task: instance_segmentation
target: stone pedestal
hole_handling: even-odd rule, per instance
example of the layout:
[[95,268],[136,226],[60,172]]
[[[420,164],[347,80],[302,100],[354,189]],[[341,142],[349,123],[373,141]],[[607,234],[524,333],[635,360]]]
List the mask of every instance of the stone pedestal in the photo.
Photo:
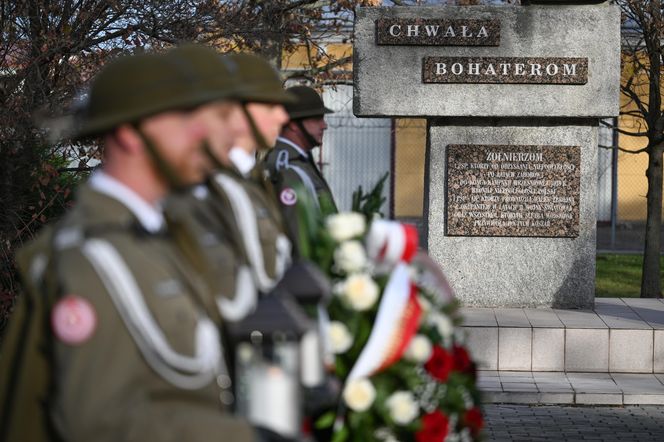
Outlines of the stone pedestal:
[[[458,120],[444,121],[432,120],[429,131],[428,167],[428,241],[429,253],[443,268],[462,303],[469,306],[498,306],[521,307],[552,306],[558,308],[578,307],[591,308],[594,300],[597,151],[597,120],[579,120],[563,126],[559,121],[543,120],[534,125],[532,120],[498,120],[492,119],[465,124]],[[446,236],[445,228],[449,214],[446,210],[447,183],[446,150],[447,145],[484,145],[488,140],[497,145],[544,145],[577,146],[581,147],[578,236],[569,238],[547,237]]]

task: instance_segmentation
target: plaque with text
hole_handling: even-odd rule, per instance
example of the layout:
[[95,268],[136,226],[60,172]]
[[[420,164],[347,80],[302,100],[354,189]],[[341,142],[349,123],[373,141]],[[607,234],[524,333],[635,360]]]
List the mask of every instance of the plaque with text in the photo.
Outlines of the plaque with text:
[[383,18],[375,21],[376,27],[376,45],[418,45],[423,46],[427,45],[438,46],[498,46],[500,42],[500,20],[458,19],[454,20],[444,19],[427,19],[419,18],[413,19],[399,18],[387,19]]
[[580,146],[498,145],[448,145],[446,168],[446,236],[511,236],[534,237],[577,237],[579,233],[580,161]]
[[582,85],[588,83],[588,58],[519,57],[424,57],[422,71],[422,83],[487,83],[510,84],[551,84]]

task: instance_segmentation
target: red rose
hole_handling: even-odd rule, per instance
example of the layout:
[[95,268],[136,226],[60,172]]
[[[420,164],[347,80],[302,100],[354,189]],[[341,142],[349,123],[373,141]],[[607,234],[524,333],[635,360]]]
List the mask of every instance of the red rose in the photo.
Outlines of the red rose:
[[467,351],[464,347],[455,345],[453,349],[454,361],[454,369],[463,373],[473,373],[473,363],[471,360]]
[[473,436],[477,437],[484,426],[483,416],[479,408],[475,407],[466,411],[463,418],[463,421],[466,427],[470,429]]
[[424,365],[425,369],[436,379],[441,382],[446,382],[452,369],[454,368],[454,357],[445,349],[439,346],[434,346],[432,352],[430,359]]
[[422,428],[415,435],[416,442],[439,442],[444,440],[448,433],[449,422],[447,416],[439,410],[427,414],[422,417]]

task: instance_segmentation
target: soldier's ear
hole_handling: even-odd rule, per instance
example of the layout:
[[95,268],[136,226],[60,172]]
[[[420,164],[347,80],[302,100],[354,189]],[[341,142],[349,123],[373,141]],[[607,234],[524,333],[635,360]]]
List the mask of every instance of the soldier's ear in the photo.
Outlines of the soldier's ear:
[[124,124],[116,128],[113,135],[118,147],[127,153],[134,153],[143,149],[143,143],[140,136],[132,125],[128,124]]

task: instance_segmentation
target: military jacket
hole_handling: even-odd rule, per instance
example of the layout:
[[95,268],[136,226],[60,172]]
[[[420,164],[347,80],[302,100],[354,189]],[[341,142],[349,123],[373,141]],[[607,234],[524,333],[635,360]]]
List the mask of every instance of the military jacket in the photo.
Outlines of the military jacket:
[[[54,229],[49,229],[19,255],[19,267],[26,286],[3,343],[0,364],[0,385],[13,387],[1,389],[3,405],[12,407],[5,430],[5,440],[45,440],[39,428],[49,428],[53,440],[94,441],[195,441],[215,438],[240,441],[253,440],[254,436],[249,424],[226,413],[230,383],[220,336],[221,319],[205,284],[175,245],[169,232],[148,233],[130,210],[119,201],[84,185],[79,192],[76,205]],[[41,401],[40,415],[26,415],[37,400]]]
[[291,240],[297,244],[299,236],[298,205],[302,203],[298,198],[297,192],[300,188],[310,196],[307,200],[312,201],[321,212],[325,215],[336,213],[337,209],[330,187],[311,158],[299,151],[287,139],[279,138],[275,147],[268,153],[263,162],[262,166],[274,187],[276,199],[282,213]]
[[213,202],[211,206],[234,234],[236,248],[240,250],[250,269],[252,277],[257,289],[261,292],[267,293],[275,286],[291,262],[291,244],[284,232],[280,213],[262,182],[250,176],[245,178],[235,169],[225,168],[217,171],[208,184]]

